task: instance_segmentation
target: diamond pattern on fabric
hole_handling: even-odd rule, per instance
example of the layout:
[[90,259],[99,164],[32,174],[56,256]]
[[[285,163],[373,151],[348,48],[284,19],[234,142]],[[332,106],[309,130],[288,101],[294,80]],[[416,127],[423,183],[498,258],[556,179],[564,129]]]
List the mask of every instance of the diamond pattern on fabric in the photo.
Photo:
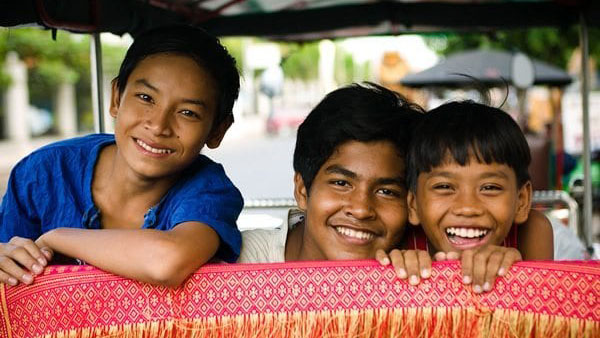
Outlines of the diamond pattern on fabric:
[[[277,323],[278,319],[298,323],[309,320],[312,314],[325,315],[343,314],[341,318],[357,315],[363,328],[375,326],[376,335],[386,337],[400,325],[402,316],[417,316],[422,322],[415,324],[434,327],[434,320],[441,322],[456,309],[464,309],[461,315],[467,320],[472,313],[481,313],[474,317],[478,324],[473,326],[473,332],[491,332],[499,324],[491,319],[480,320],[481,314],[506,311],[535,322],[538,315],[550,316],[546,322],[558,325],[559,320],[580,320],[587,333],[600,335],[600,262],[521,262],[513,266],[506,278],[499,278],[493,291],[479,296],[462,284],[460,268],[456,262],[435,262],[432,277],[415,286],[397,278],[391,267],[383,267],[373,261],[343,261],[338,262],[308,262],[260,264],[207,265],[192,275],[184,285],[177,289],[158,287],[122,278],[88,266],[51,266],[30,286],[0,286],[1,312],[4,319],[0,324],[0,338],[54,336],[69,332],[87,332],[86,337],[98,337],[137,326],[138,331],[144,327],[174,330],[185,326],[223,329],[222,325],[236,325],[244,321],[259,321]],[[347,323],[340,322],[334,325],[341,331]],[[240,331],[231,330],[231,336],[239,335]],[[248,336],[255,336],[256,332],[247,331]],[[440,328],[450,330],[449,324]],[[251,327],[248,323],[237,327]],[[224,330],[220,336],[228,336]]]

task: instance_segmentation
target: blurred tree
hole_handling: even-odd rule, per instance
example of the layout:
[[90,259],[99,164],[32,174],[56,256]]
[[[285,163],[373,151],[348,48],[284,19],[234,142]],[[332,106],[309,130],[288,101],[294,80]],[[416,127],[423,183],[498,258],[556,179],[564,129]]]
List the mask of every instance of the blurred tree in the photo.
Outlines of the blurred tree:
[[221,38],[221,42],[227,49],[230,54],[235,58],[238,70],[243,70],[244,61],[243,56],[244,40],[249,38],[230,37],[228,38]]
[[343,49],[340,45],[336,45],[335,64],[334,75],[336,83],[341,86],[342,85],[349,84],[353,82],[370,81],[370,63],[367,61],[360,63],[354,60],[353,55],[347,51]]
[[284,60],[282,64],[282,68],[286,78],[289,78],[305,80],[313,80],[318,78],[318,73],[319,51],[318,42],[310,42],[301,44],[295,43],[290,43],[280,44],[280,46]]
[[[565,69],[574,49],[579,46],[579,29],[576,25],[572,27],[563,29],[547,28],[521,29],[494,32],[489,34],[475,33],[454,33],[429,35],[425,37],[427,44],[441,55],[449,55],[462,50],[481,48],[489,48],[509,50],[519,50],[534,58],[542,60],[559,67]],[[590,55],[600,61],[600,29],[590,28],[589,32],[590,42]]]
[[[7,51],[16,51],[28,67],[30,100],[32,104],[51,111],[53,94],[61,83],[65,82],[74,84],[77,98],[77,108],[80,124],[79,129],[88,131],[93,129],[91,101],[90,56],[89,36],[73,34],[63,31],[57,31],[56,40],[53,40],[51,31],[34,28],[20,28],[16,29],[0,29],[0,63],[3,63]],[[103,45],[103,65],[106,74],[116,74],[126,48],[118,46]],[[7,83],[0,74],[0,89]]]
[[352,55],[348,53],[338,45],[336,47],[335,60],[335,64],[334,75],[336,83],[340,85],[349,84],[355,80],[355,63]]

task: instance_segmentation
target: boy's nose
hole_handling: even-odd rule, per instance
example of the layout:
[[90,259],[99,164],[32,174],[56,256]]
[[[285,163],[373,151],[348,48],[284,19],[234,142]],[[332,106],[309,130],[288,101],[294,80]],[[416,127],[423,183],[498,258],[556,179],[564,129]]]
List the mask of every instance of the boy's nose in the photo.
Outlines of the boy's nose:
[[172,133],[170,119],[170,115],[167,111],[163,111],[159,112],[158,111],[149,115],[145,123],[145,127],[149,130],[156,136],[168,136]]
[[366,193],[357,191],[352,193],[346,201],[345,210],[346,215],[352,217],[356,219],[368,219],[374,217],[375,213],[370,196]]
[[454,214],[464,216],[476,216],[481,214],[482,210],[480,205],[479,200],[475,193],[469,192],[460,192],[455,199],[452,211]]

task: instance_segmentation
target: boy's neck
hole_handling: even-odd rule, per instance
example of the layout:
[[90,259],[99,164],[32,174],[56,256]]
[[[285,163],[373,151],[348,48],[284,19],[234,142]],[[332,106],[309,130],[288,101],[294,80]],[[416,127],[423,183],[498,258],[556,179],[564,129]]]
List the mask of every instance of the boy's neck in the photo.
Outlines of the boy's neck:
[[296,261],[301,259],[303,249],[303,245],[304,222],[302,222],[296,226],[288,232],[285,248],[285,261]]
[[108,217],[112,215],[119,218],[130,219],[141,218],[143,222],[143,216],[147,210],[158,203],[174,182],[165,179],[161,180],[152,181],[140,179],[125,168],[126,164],[119,160],[118,151],[116,146],[107,146],[100,153],[94,172],[92,184],[92,197],[96,205],[104,216]]

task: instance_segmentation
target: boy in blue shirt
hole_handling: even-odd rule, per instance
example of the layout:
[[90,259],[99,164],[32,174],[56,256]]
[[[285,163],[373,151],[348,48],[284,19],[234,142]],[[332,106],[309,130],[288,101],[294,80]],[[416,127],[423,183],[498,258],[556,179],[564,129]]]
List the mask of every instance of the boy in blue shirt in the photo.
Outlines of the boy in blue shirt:
[[139,36],[128,50],[117,77],[113,80],[110,113],[115,119],[115,135],[99,134],[58,142],[35,151],[14,167],[0,209],[0,281],[12,285],[32,283],[35,275],[40,274],[56,252],[74,258],[122,276],[159,285],[177,286],[199,267],[215,256],[226,261],[235,261],[239,253],[241,237],[235,223],[243,205],[241,194],[224,173],[223,167],[199,153],[204,146],[216,148],[233,121],[232,108],[239,91],[239,76],[234,60],[218,40],[201,30],[186,26],[156,28]]

